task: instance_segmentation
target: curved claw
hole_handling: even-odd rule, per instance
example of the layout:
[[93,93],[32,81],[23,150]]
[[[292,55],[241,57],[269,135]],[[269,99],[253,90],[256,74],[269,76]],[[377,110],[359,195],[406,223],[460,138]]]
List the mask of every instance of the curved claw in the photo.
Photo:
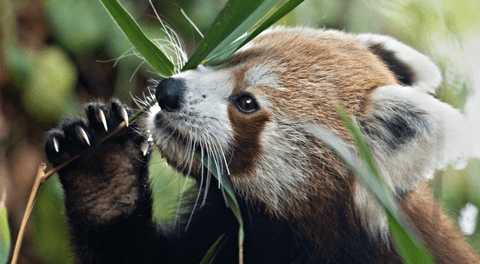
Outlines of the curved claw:
[[54,137],[53,138],[53,145],[56,152],[58,153],[60,152],[59,149],[59,144],[58,140]]
[[129,121],[128,114],[125,108],[123,107],[121,107],[120,110],[120,114],[121,116],[124,120],[126,124],[125,125],[127,128],[129,125]]
[[98,116],[102,123],[104,127],[106,132],[108,132],[108,128],[104,112],[102,111],[104,110],[99,109],[98,114]]
[[143,156],[146,156],[148,152],[149,146],[148,141],[146,141],[142,143],[141,146],[141,150],[143,154]]
[[82,138],[84,139],[88,146],[91,146],[88,136],[85,131],[82,127],[79,127],[78,130],[79,133]]

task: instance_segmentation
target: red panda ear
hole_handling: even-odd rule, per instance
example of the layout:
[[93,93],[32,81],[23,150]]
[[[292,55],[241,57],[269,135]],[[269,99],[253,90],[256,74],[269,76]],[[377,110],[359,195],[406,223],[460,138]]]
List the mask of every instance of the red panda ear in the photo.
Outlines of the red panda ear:
[[422,91],[399,85],[379,87],[373,94],[374,103],[365,116],[359,117],[357,121],[363,132],[376,157],[383,175],[386,180],[397,193],[407,191],[414,187],[417,183],[431,178],[435,170],[442,168],[451,162],[468,158],[474,153],[471,146],[473,135],[466,118],[458,110]]
[[356,36],[359,41],[367,46],[371,52],[378,56],[389,68],[396,75],[399,82],[406,86],[413,86],[421,91],[433,93],[441,82],[441,74],[438,68],[428,57],[421,53],[391,37],[387,36],[372,34],[361,34]]

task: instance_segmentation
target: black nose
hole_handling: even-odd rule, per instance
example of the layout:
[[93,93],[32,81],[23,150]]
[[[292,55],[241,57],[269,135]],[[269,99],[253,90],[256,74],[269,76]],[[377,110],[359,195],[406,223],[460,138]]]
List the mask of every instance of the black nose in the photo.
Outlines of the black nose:
[[171,112],[175,111],[180,109],[184,91],[185,87],[184,86],[184,80],[177,78],[168,78],[163,80],[157,85],[155,95],[160,106],[162,110],[165,110]]

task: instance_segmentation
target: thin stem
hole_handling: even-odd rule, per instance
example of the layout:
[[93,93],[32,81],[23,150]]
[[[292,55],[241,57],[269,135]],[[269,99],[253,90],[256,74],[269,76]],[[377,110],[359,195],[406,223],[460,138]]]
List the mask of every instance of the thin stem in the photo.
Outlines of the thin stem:
[[43,182],[45,176],[44,172],[47,166],[44,163],[40,165],[33,187],[27,204],[27,205],[22,221],[15,247],[12,259],[12,264],[16,264],[17,263],[24,235],[27,222],[30,215],[39,190],[40,186]]

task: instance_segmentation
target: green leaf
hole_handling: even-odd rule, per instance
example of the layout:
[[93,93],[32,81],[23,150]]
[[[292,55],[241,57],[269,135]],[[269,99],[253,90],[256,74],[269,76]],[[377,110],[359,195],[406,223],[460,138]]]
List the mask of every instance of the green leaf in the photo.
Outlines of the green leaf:
[[237,47],[237,50],[249,42],[258,35],[265,30],[275,23],[291,11],[304,1],[305,0],[290,0],[281,7],[272,15],[265,20],[260,26],[247,37],[239,47]]
[[[222,61],[233,53],[262,31],[267,28],[294,8],[304,0],[265,0],[261,1],[255,0],[246,1],[238,0],[230,0],[213,23],[213,25],[195,52],[183,68],[182,71],[195,68],[199,63],[205,63],[208,65],[215,65]],[[250,40],[245,41],[246,37]]]
[[195,155],[212,174],[221,184],[221,186],[225,192],[225,198],[227,201],[227,203],[237,219],[239,223],[239,249],[240,257],[242,258],[243,251],[244,233],[244,225],[239,206],[238,202],[236,199],[235,194],[229,180],[226,175],[218,170],[217,169],[214,162],[208,162],[208,160],[202,159],[201,155],[197,152],[195,152]]
[[63,205],[63,191],[58,177],[51,177],[48,181],[44,182],[38,192],[35,205],[32,212],[32,241],[35,246],[36,251],[42,259],[44,263],[56,263],[69,264],[74,263],[72,249],[68,235],[68,229],[66,217],[63,213],[62,209]]
[[75,88],[77,80],[77,69],[67,54],[63,50],[53,46],[49,46],[36,53],[33,57],[33,71],[22,92],[22,101],[25,108],[32,116],[36,116],[41,120],[49,120],[53,121],[58,119],[63,114],[65,114],[65,100],[74,96],[73,92]]
[[209,249],[205,255],[202,259],[200,263],[201,264],[209,264],[213,263],[215,257],[221,245],[218,244],[222,241],[223,237],[224,239],[224,235],[223,233]]
[[340,117],[348,129],[357,147],[359,157],[355,154],[354,150],[333,133],[314,124],[309,129],[313,134],[336,154],[339,159],[347,165],[350,169],[366,186],[384,209],[386,213],[391,235],[399,253],[407,263],[433,263],[430,255],[425,248],[420,242],[413,229],[404,218],[395,201],[392,192],[380,176],[377,164],[360,130],[346,112],[337,105],[336,109]]
[[99,48],[107,38],[105,38],[106,34],[110,34],[110,28],[115,27],[102,5],[99,1],[89,0],[78,1],[76,0],[44,0],[44,5],[49,24],[49,28],[55,39],[62,47],[72,53],[76,56],[83,56]]
[[386,211],[390,232],[395,245],[401,256],[402,256],[406,263],[433,263],[431,256],[426,252],[428,252],[424,246],[417,244],[419,240],[412,239],[410,234],[406,230],[403,224],[396,219],[389,211]]
[[153,67],[156,72],[165,77],[173,76],[175,68],[173,63],[168,58],[153,42],[149,40],[132,17],[121,5],[117,0],[100,0],[126,36],[135,47],[142,55],[149,64]]
[[261,0],[251,0],[247,1],[241,0],[230,0],[216,18],[213,24],[196,50],[182,69],[183,71],[195,68],[225,39],[250,15],[260,6],[263,1]]
[[227,58],[236,51],[249,42],[258,35],[276,22],[305,0],[298,0],[278,1],[270,0],[264,2],[254,13],[227,38],[208,55],[204,62],[206,65],[217,65]]
[[0,206],[0,264],[4,264],[8,261],[11,244],[11,239],[8,221],[8,216],[6,207]]

